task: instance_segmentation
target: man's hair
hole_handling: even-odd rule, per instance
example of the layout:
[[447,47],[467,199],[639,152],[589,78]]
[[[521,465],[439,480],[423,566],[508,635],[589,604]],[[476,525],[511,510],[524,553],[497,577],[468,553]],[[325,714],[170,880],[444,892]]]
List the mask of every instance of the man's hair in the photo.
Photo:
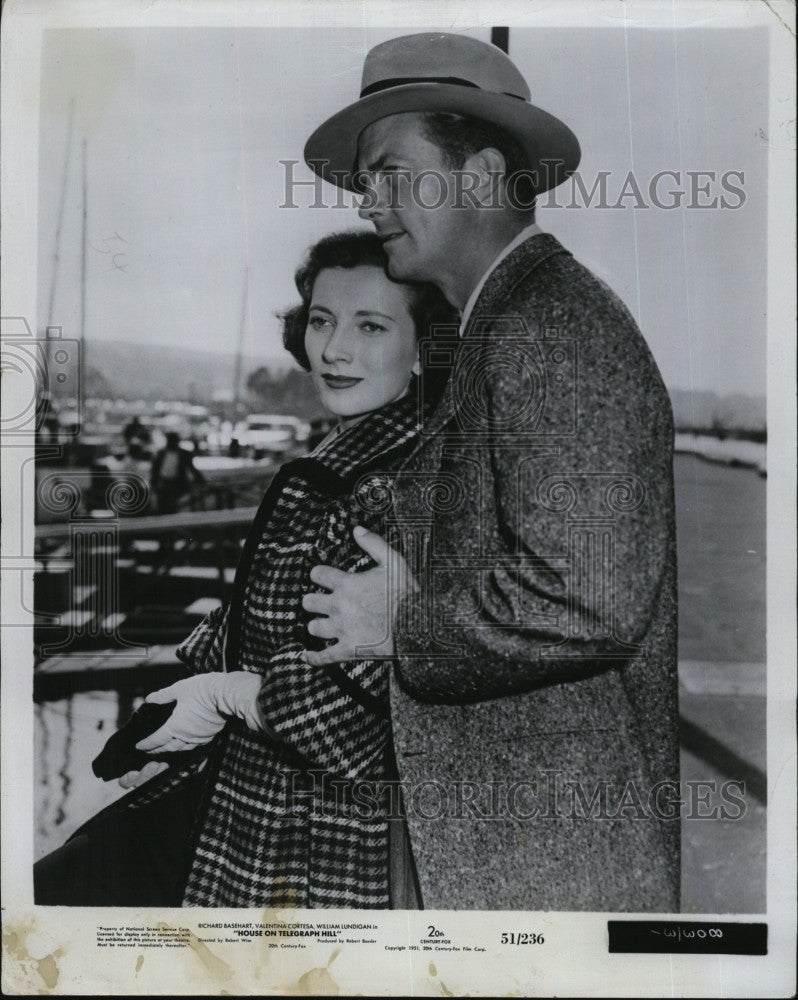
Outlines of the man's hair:
[[505,180],[513,178],[508,189],[512,208],[534,214],[535,192],[534,178],[529,166],[528,158],[519,142],[502,127],[475,117],[446,112],[422,112],[420,116],[423,136],[440,149],[449,168],[455,170],[462,168],[467,158],[485,148],[494,148],[501,153],[505,161]]
[[375,233],[364,231],[347,231],[326,236],[310,248],[295,275],[295,283],[302,302],[281,314],[283,326],[282,334],[284,346],[304,370],[309,371],[311,366],[305,348],[305,336],[309,318],[309,308],[316,279],[323,270],[334,268],[352,269],[361,266],[373,266],[381,270],[388,279],[406,289],[408,306],[418,340],[431,338],[434,328],[440,326],[453,327],[457,321],[457,313],[435,286],[425,283],[395,281],[388,272],[388,258],[381,241]]

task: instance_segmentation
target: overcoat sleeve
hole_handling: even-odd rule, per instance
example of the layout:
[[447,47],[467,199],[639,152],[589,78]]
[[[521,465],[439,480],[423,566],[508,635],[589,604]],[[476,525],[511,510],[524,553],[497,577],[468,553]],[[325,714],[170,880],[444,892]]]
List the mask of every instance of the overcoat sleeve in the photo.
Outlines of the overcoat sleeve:
[[[672,470],[673,419],[668,397],[651,354],[629,312],[610,290],[582,269],[573,276],[577,289],[548,288],[545,306],[531,305],[522,283],[498,320],[482,322],[483,346],[459,352],[473,371],[452,375],[479,395],[474,434],[458,446],[450,435],[441,450],[440,471],[458,477],[469,503],[455,516],[436,515],[419,594],[402,604],[396,635],[398,681],[415,697],[424,701],[465,702],[505,696],[597,672],[639,653],[645,644],[669,564],[675,557]],[[529,370],[507,361],[520,351],[543,358],[552,329],[572,359],[564,387],[544,367],[540,401],[530,397]],[[468,480],[471,467],[478,467],[478,479]],[[508,414],[515,415],[508,434]]]

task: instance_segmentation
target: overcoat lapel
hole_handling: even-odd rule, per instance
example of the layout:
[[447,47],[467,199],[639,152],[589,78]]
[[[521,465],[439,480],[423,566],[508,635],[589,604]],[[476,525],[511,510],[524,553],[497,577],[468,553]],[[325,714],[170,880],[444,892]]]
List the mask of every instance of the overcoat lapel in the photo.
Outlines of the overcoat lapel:
[[[503,315],[503,304],[515,286],[544,261],[553,255],[569,253],[555,237],[545,233],[530,237],[503,260],[490,275],[476,301],[466,329],[462,334],[461,340],[466,341],[478,335],[484,321]],[[413,462],[418,452],[427,447],[445,430],[456,415],[456,401],[454,387],[457,376],[457,352],[455,352],[453,370],[438,404],[424,424],[421,433],[403,465],[403,469]]]

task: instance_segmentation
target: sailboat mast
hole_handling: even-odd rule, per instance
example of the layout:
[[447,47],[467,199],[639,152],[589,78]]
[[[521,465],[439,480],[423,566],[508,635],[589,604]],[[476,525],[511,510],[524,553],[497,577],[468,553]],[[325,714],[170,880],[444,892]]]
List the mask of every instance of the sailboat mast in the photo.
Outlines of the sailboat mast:
[[491,28],[491,43],[507,54],[509,50],[509,27],[501,26],[496,26]]
[[65,205],[68,174],[72,143],[74,116],[74,106],[75,102],[73,97],[70,106],[69,124],[62,175],[62,183],[55,238],[53,261],[53,266],[48,307],[46,315],[45,326],[54,325],[56,287],[60,265],[60,253]]
[[87,251],[87,166],[86,159],[87,141],[85,136],[82,141],[82,235],[81,258],[81,279],[80,330],[81,361],[85,375],[88,376],[85,329],[86,313],[86,273]]
[[240,387],[242,368],[244,340],[247,313],[248,297],[249,269],[247,266],[244,273],[244,278],[241,319],[234,374],[233,399],[234,415],[237,415],[240,398]]

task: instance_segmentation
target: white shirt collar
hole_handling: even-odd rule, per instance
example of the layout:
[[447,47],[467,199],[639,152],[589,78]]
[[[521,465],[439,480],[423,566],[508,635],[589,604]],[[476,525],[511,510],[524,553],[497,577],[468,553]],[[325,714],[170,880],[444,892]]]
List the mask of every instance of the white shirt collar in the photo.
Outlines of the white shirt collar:
[[505,258],[517,247],[531,237],[543,232],[535,222],[520,231],[511,242],[504,247],[483,275],[469,297],[462,312],[459,329],[461,337],[465,330],[472,311],[477,299],[490,275]]

